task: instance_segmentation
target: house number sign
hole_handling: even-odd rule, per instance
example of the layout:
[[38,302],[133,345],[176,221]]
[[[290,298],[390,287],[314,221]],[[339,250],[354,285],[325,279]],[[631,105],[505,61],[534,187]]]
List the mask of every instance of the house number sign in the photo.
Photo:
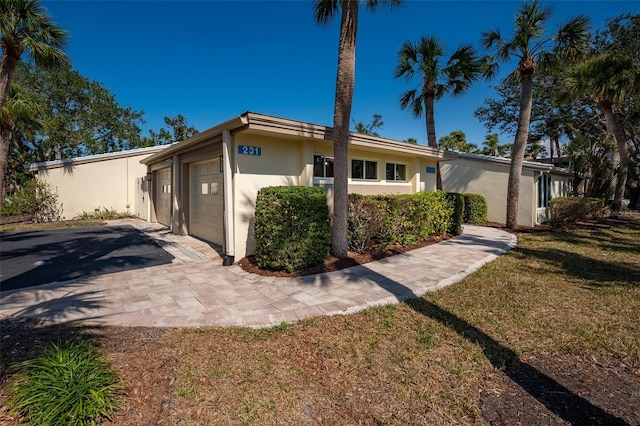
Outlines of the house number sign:
[[239,145],[238,148],[238,154],[247,155],[261,156],[261,147],[249,146]]

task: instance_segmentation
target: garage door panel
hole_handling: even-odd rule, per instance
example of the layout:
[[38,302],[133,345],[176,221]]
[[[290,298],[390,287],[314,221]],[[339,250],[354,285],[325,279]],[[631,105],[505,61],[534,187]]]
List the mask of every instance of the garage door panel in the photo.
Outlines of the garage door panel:
[[171,193],[172,189],[171,182],[171,169],[169,168],[156,171],[154,179],[155,183],[155,188],[154,207],[156,215],[156,220],[160,223],[170,227],[171,215]]
[[222,173],[220,173],[218,160],[214,160],[203,163],[190,164],[190,194],[189,233],[193,235],[216,244],[222,245],[224,236],[223,227]]

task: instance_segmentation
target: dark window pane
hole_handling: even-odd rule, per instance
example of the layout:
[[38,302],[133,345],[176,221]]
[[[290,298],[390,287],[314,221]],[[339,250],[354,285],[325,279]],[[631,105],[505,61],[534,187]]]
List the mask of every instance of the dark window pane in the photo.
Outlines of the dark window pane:
[[326,157],[325,162],[325,177],[329,177],[333,178],[334,176],[334,159],[330,157]]
[[316,177],[324,177],[324,156],[322,156],[314,155],[314,161],[313,176]]
[[386,179],[387,181],[394,180],[394,175],[395,165],[392,163],[386,163]]
[[402,181],[406,180],[406,165],[396,165],[396,180],[400,180]]
[[365,178],[368,179],[377,179],[377,162],[366,161],[366,165]]
[[364,179],[364,161],[360,160],[352,160],[352,178],[355,179]]

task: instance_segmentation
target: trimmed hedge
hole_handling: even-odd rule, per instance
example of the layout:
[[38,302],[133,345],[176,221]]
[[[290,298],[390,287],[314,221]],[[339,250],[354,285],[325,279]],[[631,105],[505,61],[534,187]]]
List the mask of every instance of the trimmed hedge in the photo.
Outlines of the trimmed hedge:
[[573,224],[581,220],[598,218],[604,216],[605,204],[605,200],[596,198],[574,197],[559,197],[550,200],[550,212],[551,210],[550,224],[554,227],[560,227]]
[[257,195],[255,213],[255,258],[258,266],[265,269],[292,271],[321,263],[328,255],[331,241],[329,212],[326,195],[323,189],[316,187],[285,186],[281,187],[267,187],[260,190]]
[[383,248],[389,244],[396,243],[406,245],[423,241],[433,235],[444,235],[451,227],[452,216],[454,209],[454,205],[445,192],[438,191],[434,192],[422,192],[410,195],[378,195],[364,196],[356,194],[349,194],[348,240],[349,250],[360,251],[376,248]]
[[453,208],[452,216],[448,230],[449,234],[457,235],[461,233],[462,229],[462,225],[464,216],[465,206],[465,199],[463,194],[455,193],[447,193],[446,195],[452,204]]
[[486,224],[488,221],[487,214],[488,216],[488,208],[486,200],[482,195],[469,193],[463,194],[464,200],[464,208],[463,219],[464,223],[481,224]]

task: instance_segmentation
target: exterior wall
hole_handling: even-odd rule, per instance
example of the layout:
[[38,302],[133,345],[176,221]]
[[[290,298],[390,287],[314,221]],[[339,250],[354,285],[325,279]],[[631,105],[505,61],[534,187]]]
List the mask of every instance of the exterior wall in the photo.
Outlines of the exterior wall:
[[[107,157],[89,162],[65,162],[61,165],[49,166],[45,163],[38,169],[37,178],[57,188],[59,201],[62,205],[62,216],[66,219],[71,219],[84,211],[91,212],[99,208],[115,209],[120,212],[129,211],[148,221],[147,211],[144,207],[138,208],[136,204],[148,202],[148,183],[143,179],[146,175],[147,169],[145,165],[140,164],[140,160],[148,156],[148,152],[143,154],[127,157],[111,158]],[[141,195],[144,199],[136,200]]]
[[[261,188],[269,186],[278,186],[301,185],[301,175],[306,173],[306,165],[302,162],[304,146],[299,141],[269,137],[250,133],[240,132],[234,135],[232,151],[233,159],[233,177],[234,223],[235,234],[234,239],[236,260],[254,252],[254,233],[255,205],[257,193]],[[261,148],[261,155],[245,155],[237,153],[240,145]]]
[[[333,178],[313,178],[313,155],[333,156],[333,145],[327,142],[285,137],[272,137],[251,132],[239,132],[234,135],[232,148],[235,249],[236,260],[254,253],[254,221],[256,196],[260,189],[267,186],[310,185],[322,187],[326,191],[330,209],[332,209],[333,193]],[[435,190],[436,186],[435,174],[426,174],[426,167],[436,168],[436,162],[408,156],[392,155],[385,152],[373,152],[350,148],[349,153],[349,168],[353,159],[377,161],[377,173],[378,179],[375,181],[352,179],[349,169],[349,192],[366,195],[379,194],[409,194],[419,191]],[[406,165],[407,180],[402,182],[386,182],[386,162]],[[245,155],[238,152],[238,146],[256,147],[261,149],[261,155]]]
[[[471,193],[479,194],[485,197],[488,205],[488,220],[493,222],[506,223],[506,199],[509,171],[509,164],[498,164],[487,161],[481,161],[459,158],[452,161],[442,162],[440,166],[442,175],[443,189],[448,192]],[[518,208],[518,226],[535,226],[535,215],[537,204],[534,174],[533,170],[523,169],[521,181]]]

